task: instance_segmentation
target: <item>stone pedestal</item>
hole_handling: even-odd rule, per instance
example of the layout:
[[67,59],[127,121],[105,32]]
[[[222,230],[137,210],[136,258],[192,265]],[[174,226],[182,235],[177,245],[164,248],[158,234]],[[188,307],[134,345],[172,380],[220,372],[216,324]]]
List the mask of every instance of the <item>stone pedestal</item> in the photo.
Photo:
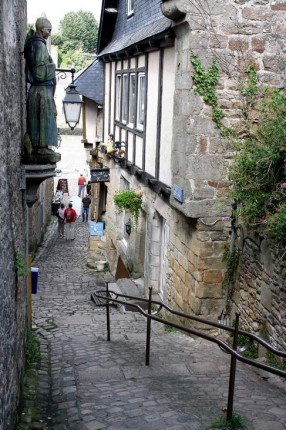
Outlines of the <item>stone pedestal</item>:
[[[37,191],[40,184],[42,182],[49,178],[56,176],[55,172],[56,164],[46,164],[42,165],[32,164],[22,165],[24,178],[25,178],[25,184],[23,187],[26,191],[26,200],[28,207],[32,207],[34,203],[38,200]],[[61,154],[56,154],[59,155]]]

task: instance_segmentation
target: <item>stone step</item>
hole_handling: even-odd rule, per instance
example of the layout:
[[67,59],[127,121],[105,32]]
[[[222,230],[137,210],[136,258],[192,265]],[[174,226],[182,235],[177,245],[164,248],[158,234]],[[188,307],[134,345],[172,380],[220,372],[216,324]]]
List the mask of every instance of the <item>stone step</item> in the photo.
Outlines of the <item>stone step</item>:
[[131,279],[127,278],[117,279],[117,285],[123,294],[134,296],[140,298],[144,297],[144,290],[143,285],[140,285],[140,283],[137,283]]

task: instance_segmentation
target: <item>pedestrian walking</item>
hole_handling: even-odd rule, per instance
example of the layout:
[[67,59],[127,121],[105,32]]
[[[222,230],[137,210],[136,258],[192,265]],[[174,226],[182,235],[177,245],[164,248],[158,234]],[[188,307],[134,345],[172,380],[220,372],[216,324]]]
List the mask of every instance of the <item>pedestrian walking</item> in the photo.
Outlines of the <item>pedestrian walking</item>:
[[63,238],[64,238],[65,217],[64,213],[65,211],[65,205],[62,203],[61,203],[59,208],[57,211],[56,215],[58,219],[58,237]]
[[69,203],[68,208],[66,208],[64,212],[64,216],[66,223],[66,239],[69,240],[74,240],[75,238],[75,222],[77,218],[77,214],[75,210],[73,209],[72,204],[73,203]]
[[80,174],[79,178],[78,179],[78,197],[82,197],[83,199],[85,190],[86,182],[86,178],[82,175],[84,174]]
[[87,222],[88,220],[89,211],[89,207],[91,203],[91,200],[88,194],[86,194],[84,198],[82,200],[83,209],[82,210],[82,220],[83,222]]

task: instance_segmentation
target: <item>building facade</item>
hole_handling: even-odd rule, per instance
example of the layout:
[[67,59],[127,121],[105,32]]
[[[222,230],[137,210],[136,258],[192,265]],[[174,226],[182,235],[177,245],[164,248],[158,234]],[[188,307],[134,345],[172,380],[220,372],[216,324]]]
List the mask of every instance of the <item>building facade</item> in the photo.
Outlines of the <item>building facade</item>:
[[26,305],[27,295],[26,275],[18,269],[22,264],[26,265],[27,249],[26,229],[27,221],[27,210],[25,196],[25,180],[21,164],[21,157],[22,145],[25,129],[25,81],[23,51],[26,29],[26,1],[19,0],[12,2],[5,0],[1,2],[0,15],[1,19],[0,34],[1,61],[0,66],[1,85],[0,134],[1,169],[0,204],[1,221],[0,226],[1,281],[0,288],[0,429],[13,429],[16,418],[16,412],[22,381],[24,361],[24,351],[27,321],[27,309]]
[[[225,253],[231,246],[232,237],[231,219],[233,203],[229,197],[228,167],[233,155],[233,147],[229,139],[223,136],[213,119],[211,106],[198,93],[194,78],[196,71],[191,58],[194,54],[203,70],[209,70],[214,61],[219,67],[219,76],[216,91],[219,107],[224,113],[223,123],[225,127],[237,127],[242,122],[244,102],[241,91],[247,68],[252,65],[256,70],[259,84],[283,88],[285,84],[285,2],[278,0],[274,2],[252,0],[240,2],[207,0],[203,3],[196,0],[167,0],[160,2],[126,1],[109,2],[103,2],[99,36],[98,55],[105,65],[104,140],[106,148],[101,161],[110,167],[110,181],[107,185],[106,228],[106,251],[115,273],[118,261],[123,262],[132,278],[142,277],[145,288],[152,287],[166,303],[183,311],[216,319],[222,314],[237,309],[241,310],[245,326],[260,333],[265,326],[269,338],[277,344],[285,345],[278,333],[285,332],[283,284],[285,280],[284,265],[276,261],[267,241],[257,238],[255,259],[253,256],[253,236],[245,236],[245,229],[239,230],[240,274],[236,283],[234,296],[228,304],[228,286],[224,283],[227,273]],[[128,188],[143,193],[143,202],[137,231],[129,235],[126,230],[129,213],[117,213],[113,198],[117,191]],[[247,257],[252,254],[251,265]]]
[[[110,165],[110,181],[108,185],[106,218],[107,250],[110,259],[116,266],[119,256],[133,278],[143,278],[146,292],[150,286],[170,305],[184,311],[204,315],[217,315],[223,305],[223,292],[221,284],[225,268],[222,256],[228,235],[220,219],[226,213],[224,207],[215,208],[213,202],[216,197],[224,197],[223,191],[225,172],[215,169],[222,158],[215,155],[208,157],[206,166],[199,158],[192,166],[193,171],[186,172],[192,144],[184,131],[195,102],[181,103],[177,97],[178,89],[184,90],[190,84],[186,79],[191,76],[191,71],[185,74],[185,82],[177,83],[177,76],[183,66],[178,60],[177,46],[181,43],[174,30],[174,21],[163,15],[160,1],[149,3],[142,1],[135,2],[119,1],[112,14],[108,2],[103,4],[99,36],[98,55],[105,65],[104,135],[105,143],[111,135],[116,151],[103,157]],[[113,195],[120,190],[129,188],[143,193],[143,203],[137,231],[130,234],[125,231],[129,213],[116,214]],[[219,192],[209,185],[203,185],[205,174],[206,180],[218,184]],[[195,170],[201,176],[201,181],[192,179]],[[196,130],[206,129],[207,119]],[[208,128],[215,134],[215,128],[209,120]],[[199,145],[204,146],[204,140],[201,136]],[[107,28],[114,28],[107,36]],[[191,190],[192,184],[196,184],[196,190]],[[189,89],[184,97],[191,93]]]

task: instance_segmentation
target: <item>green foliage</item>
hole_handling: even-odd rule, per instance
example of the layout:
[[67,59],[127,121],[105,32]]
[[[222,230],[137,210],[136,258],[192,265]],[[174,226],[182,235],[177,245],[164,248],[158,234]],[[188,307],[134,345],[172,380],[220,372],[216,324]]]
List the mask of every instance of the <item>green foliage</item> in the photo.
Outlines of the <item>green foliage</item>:
[[218,97],[216,93],[216,87],[219,81],[219,68],[215,60],[206,71],[197,55],[191,52],[191,62],[194,68],[193,81],[195,85],[195,92],[201,95],[205,103],[212,107],[212,118],[223,136],[230,137],[234,145],[236,154],[230,168],[229,178],[233,183],[232,198],[240,204],[238,213],[246,224],[255,227],[262,225],[265,231],[276,241],[286,244],[286,90],[274,88],[259,88],[257,80],[257,74],[254,66],[249,66],[246,70],[246,78],[241,93],[245,101],[245,105],[243,109],[243,129],[238,131],[224,126],[222,120],[224,116],[223,112],[218,106]]
[[27,275],[27,273],[28,273],[25,259],[22,253],[18,252],[16,252],[15,259],[15,264],[16,272],[18,277],[23,277]]
[[62,53],[60,57],[61,61],[61,67],[65,68],[69,68],[70,66],[74,64],[77,70],[79,70],[87,66],[86,62],[87,64],[86,58],[83,53],[81,48],[76,50],[71,50],[66,52],[66,54]]
[[35,33],[35,26],[32,24],[28,24],[27,27],[27,37],[33,36]]
[[281,359],[277,359],[277,358],[272,352],[268,351],[267,356],[267,363],[271,366],[278,369],[285,371],[286,371],[286,361]]
[[52,33],[51,36],[51,44],[57,46],[61,46],[63,43],[63,39],[61,34],[59,33]]
[[98,29],[98,24],[95,18],[91,12],[81,10],[78,12],[68,12],[60,23],[60,32],[52,35],[52,44],[58,46],[58,58],[60,67],[68,68],[72,66],[79,70],[89,65],[94,58],[96,49]]
[[[253,359],[257,359],[258,357],[258,344],[253,342],[242,354],[244,356]],[[248,336],[242,335],[238,335],[238,347],[243,347],[247,344],[249,340]]]
[[226,289],[227,293],[226,306],[226,313],[229,314],[233,297],[235,282],[236,277],[236,273],[239,261],[239,253],[237,249],[235,249],[231,252],[229,248],[230,247],[227,247],[224,252],[223,259],[226,263],[226,272],[223,281],[222,286]]
[[114,202],[117,209],[120,212],[124,210],[130,212],[132,226],[136,228],[138,223],[139,213],[142,206],[142,193],[136,193],[134,190],[128,189],[126,190],[122,190],[117,192],[113,197]]
[[40,347],[40,343],[38,338],[36,334],[30,329],[29,329],[27,333],[26,346],[26,370],[32,368],[35,364],[39,363],[41,358]]
[[240,214],[246,224],[255,226],[262,225],[267,233],[276,241],[286,243],[286,91],[273,88],[260,89],[258,93],[254,88],[250,91],[244,91],[249,97],[256,94],[255,101],[251,97],[251,115],[247,117],[246,126],[243,138],[237,139],[236,144],[237,153],[230,169],[230,178],[234,184],[232,196],[240,203],[239,208]]
[[226,417],[224,415],[219,418],[212,424],[211,429],[236,430],[240,430],[239,429],[243,430],[247,430],[247,426],[245,418],[238,414],[233,414],[232,419],[228,421]]
[[248,106],[254,104],[258,93],[257,76],[256,70],[253,66],[249,66],[246,70],[247,80],[246,79],[246,84],[242,90],[242,92],[241,90],[242,95],[246,97],[246,101],[248,105]]
[[91,12],[81,10],[77,12],[68,12],[60,22],[60,32],[62,36],[64,41],[73,41],[75,50],[79,45],[82,45],[83,51],[86,52],[95,53],[96,49],[97,38],[98,30],[98,25],[96,20],[94,16]]
[[171,333],[176,331],[178,330],[174,327],[168,324],[164,324],[164,328],[165,332]]
[[201,62],[196,54],[193,51],[190,58],[194,69],[193,81],[195,85],[195,92],[200,95],[201,95],[205,103],[212,107],[212,119],[219,129],[223,135],[227,135],[231,133],[231,130],[224,126],[222,122],[224,115],[223,111],[218,106],[218,97],[216,93],[216,87],[219,81],[219,68],[217,62],[214,60],[208,70],[205,70]]

